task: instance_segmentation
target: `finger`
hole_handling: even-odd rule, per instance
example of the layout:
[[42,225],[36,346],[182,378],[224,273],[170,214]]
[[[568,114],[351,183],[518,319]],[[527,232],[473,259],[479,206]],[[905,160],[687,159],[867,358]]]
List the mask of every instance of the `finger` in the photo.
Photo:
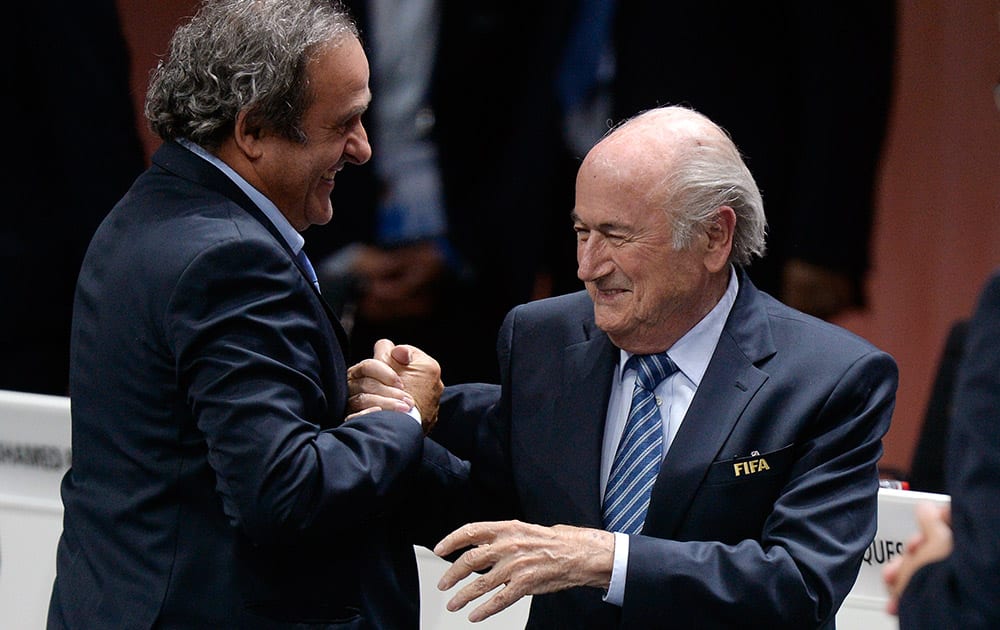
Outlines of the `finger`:
[[906,542],[905,550],[907,554],[911,554],[917,551],[917,550],[924,542],[926,538],[924,531],[921,530],[911,535],[910,537]]
[[882,573],[883,581],[886,585],[888,589],[891,593],[897,580],[902,558],[896,558],[882,568]]
[[[387,410],[400,410],[406,412],[415,407],[415,400],[412,394],[405,390],[401,377],[389,366],[374,359],[366,359],[349,371],[348,380],[349,411],[355,411],[372,406],[378,406]],[[391,400],[398,401],[394,404]]]
[[382,409],[379,407],[368,407],[354,413],[349,414],[346,418],[346,420],[350,420],[358,417],[364,415],[377,411]]
[[464,548],[491,542],[494,536],[489,530],[489,523],[470,523],[460,527],[449,534],[434,547],[433,552],[440,557],[445,557]]
[[392,348],[391,356],[398,364],[405,366],[410,364],[413,357],[413,353],[414,349],[410,346],[406,345],[399,345]]
[[504,583],[504,579],[498,576],[496,570],[492,570],[471,580],[460,589],[456,593],[447,603],[446,607],[449,611],[454,612],[462,608],[472,601],[492,591]]
[[926,537],[934,532],[948,527],[943,518],[943,513],[940,507],[927,502],[916,505],[916,515],[921,531]]
[[484,603],[476,608],[469,614],[468,618],[470,622],[479,622],[506,609],[521,599],[526,593],[521,591],[511,584],[507,583]]
[[886,607],[886,613],[890,615],[898,615],[898,598],[894,596],[890,596],[887,602]]
[[[442,575],[437,585],[439,590],[448,590],[474,572],[490,569],[496,561],[489,544],[485,544],[468,550],[452,563]],[[477,591],[476,583],[480,588],[498,576],[492,571],[480,577],[470,585],[461,590],[466,593],[466,602],[488,591],[497,585],[500,581],[494,581],[484,590]]]
[[[378,378],[380,378],[389,378],[385,376],[377,378],[361,376],[356,376],[348,379],[348,395],[350,399],[357,399],[361,397],[372,396],[406,402],[409,406],[413,405],[414,400],[412,395],[404,389],[402,383],[395,382],[388,384]],[[356,405],[352,410],[356,411],[365,407],[379,405],[379,402],[370,402],[366,404]]]
[[[372,379],[390,387],[403,388],[403,382],[401,378],[390,365],[383,361],[374,358],[372,359],[365,359],[351,367],[348,371],[348,381],[349,385],[356,381],[361,381],[366,378]],[[365,383],[357,383],[358,387]]]
[[400,390],[396,390],[400,395],[387,396],[371,393],[360,393],[350,396],[348,400],[348,411],[355,413],[370,409],[392,411],[408,412],[413,408],[414,404],[412,400]]
[[385,363],[389,362],[390,353],[395,344],[389,339],[382,338],[375,342],[373,352],[373,358]]

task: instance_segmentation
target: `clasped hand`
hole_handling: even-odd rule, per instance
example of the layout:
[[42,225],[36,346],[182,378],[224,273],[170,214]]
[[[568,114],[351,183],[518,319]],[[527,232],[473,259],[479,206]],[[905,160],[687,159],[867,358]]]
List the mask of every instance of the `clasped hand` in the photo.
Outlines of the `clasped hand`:
[[381,339],[374,345],[373,359],[366,359],[350,367],[347,375],[349,395],[348,402],[349,419],[377,410],[390,410],[407,412],[415,406],[419,410],[425,435],[431,432],[437,419],[440,397],[444,388],[440,377],[441,371],[438,362],[420,349],[409,345],[396,345],[388,339]]

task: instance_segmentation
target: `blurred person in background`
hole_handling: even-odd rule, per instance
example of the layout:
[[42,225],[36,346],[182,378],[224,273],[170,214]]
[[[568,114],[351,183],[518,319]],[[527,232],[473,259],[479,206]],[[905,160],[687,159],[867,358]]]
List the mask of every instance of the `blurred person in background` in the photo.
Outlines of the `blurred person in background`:
[[945,491],[952,496],[949,506],[919,505],[916,512],[919,531],[907,544],[905,552],[884,568],[884,578],[890,593],[889,613],[898,614],[900,630],[959,628],[966,630],[1000,628],[1000,505],[997,500],[1000,495],[1000,270],[996,270],[983,287],[974,313],[967,325],[964,347],[958,370],[945,454]]

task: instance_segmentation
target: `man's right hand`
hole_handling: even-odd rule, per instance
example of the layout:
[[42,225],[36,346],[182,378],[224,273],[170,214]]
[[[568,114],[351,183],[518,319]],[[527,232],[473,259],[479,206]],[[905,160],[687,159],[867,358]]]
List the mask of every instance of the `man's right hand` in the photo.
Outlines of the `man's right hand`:
[[953,545],[950,505],[936,505],[926,502],[917,505],[915,511],[920,530],[911,537],[906,546],[906,551],[902,556],[898,556],[883,569],[883,580],[889,592],[889,599],[886,609],[889,614],[898,614],[899,601],[911,578],[919,569],[928,564],[942,561],[952,553]]
[[349,393],[349,406],[352,412],[374,407],[385,409],[399,409],[401,405],[416,406],[420,413],[425,434],[430,432],[437,420],[440,397],[444,387],[440,377],[440,366],[435,359],[415,346],[407,345],[397,345],[387,339],[380,339],[374,346],[373,358],[362,361],[349,369],[348,374]]

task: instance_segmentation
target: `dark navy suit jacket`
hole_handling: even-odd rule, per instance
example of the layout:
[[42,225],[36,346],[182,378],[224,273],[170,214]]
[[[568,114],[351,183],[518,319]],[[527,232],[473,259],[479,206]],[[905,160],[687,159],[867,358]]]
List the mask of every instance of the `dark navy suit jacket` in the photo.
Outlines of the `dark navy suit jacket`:
[[947,628],[980,629],[1000,627],[1000,477],[1000,322],[1000,270],[983,287],[975,313],[968,325],[962,357],[957,374],[945,461],[945,489],[950,492],[954,547],[952,554],[941,562],[928,565],[914,574],[898,605],[901,630]]
[[[412,542],[434,542],[454,524],[424,531],[434,513],[432,497],[447,501],[449,484],[462,481],[464,466],[423,436],[420,425],[405,414],[381,411],[344,423],[347,393],[342,331],[273,226],[230,180],[212,165],[170,141],[154,155],[152,164],[104,221],[91,243],[77,286],[72,337],[71,386],[73,465],[61,485],[65,514],[49,617],[49,628],[315,628],[417,628],[419,599]],[[419,497],[419,513],[408,497]]]
[[[529,628],[780,628],[832,627],[834,615],[854,583],[864,551],[875,535],[879,460],[894,404],[898,372],[893,358],[852,333],[790,309],[755,288],[742,271],[739,292],[709,366],[660,470],[642,534],[631,537],[623,607],[604,603],[599,589],[579,588],[532,597]],[[592,304],[585,291],[523,305],[507,315],[498,343],[503,393],[491,411],[472,475],[490,493],[495,510],[481,515],[491,518],[517,517],[533,523],[602,527],[599,473],[606,410],[619,351],[595,324]],[[470,420],[462,414],[475,408],[469,395],[463,408],[444,406],[450,422]]]

